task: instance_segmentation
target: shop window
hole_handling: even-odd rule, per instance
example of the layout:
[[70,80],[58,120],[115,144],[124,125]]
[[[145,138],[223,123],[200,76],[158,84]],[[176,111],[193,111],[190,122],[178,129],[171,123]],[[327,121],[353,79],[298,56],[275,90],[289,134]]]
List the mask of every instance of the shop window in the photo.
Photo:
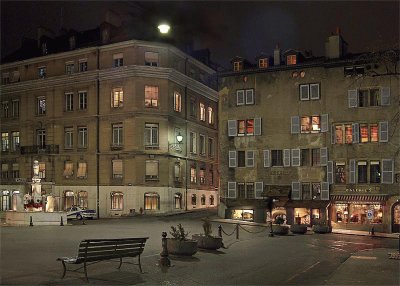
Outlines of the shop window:
[[111,210],[123,210],[124,202],[124,196],[122,192],[112,192],[111,195]]
[[64,169],[63,176],[66,178],[71,178],[73,176],[74,172],[73,162],[71,161],[65,161],[64,164]]
[[157,160],[146,160],[145,175],[145,179],[148,180],[158,180],[159,178],[159,161]]
[[174,208],[177,209],[182,209],[182,194],[180,193],[175,193],[174,196]]
[[197,170],[196,166],[191,166],[190,171],[190,181],[192,184],[196,184],[197,182]]
[[122,160],[118,159],[114,159],[113,161],[112,159],[112,177],[115,179],[122,179],[123,177],[123,165]]
[[124,98],[123,89],[121,88],[113,88],[111,94],[111,107],[114,108],[122,107],[123,106]]
[[157,108],[159,104],[159,90],[158,86],[151,86],[145,85],[145,107],[148,107]]
[[[382,223],[383,211],[383,209],[381,204],[349,204],[349,223],[358,224],[381,223]],[[367,218],[367,214],[370,214],[371,218]]]
[[180,93],[176,92],[174,92],[174,111],[181,112],[182,108],[182,97]]
[[78,196],[78,206],[82,208],[88,208],[88,192],[86,191],[79,191]]
[[271,150],[271,166],[283,166],[283,150]]
[[318,209],[312,209],[311,214],[311,218],[314,219],[320,219],[320,210]]
[[145,193],[145,202],[144,209],[147,210],[159,210],[160,208],[160,197],[158,193]]
[[192,206],[196,206],[197,202],[197,198],[196,194],[192,194],[191,197],[191,202]]
[[201,195],[201,205],[204,205],[202,206],[206,205],[206,197],[203,193],[203,195]]
[[368,165],[366,161],[361,161],[357,162],[357,182],[360,183],[367,183],[367,171]]
[[87,178],[87,163],[85,162],[78,162],[77,178],[83,179]]
[[346,177],[345,162],[335,162],[335,183],[338,184],[345,184],[346,182]]
[[381,173],[380,162],[378,161],[371,161],[370,164],[370,183],[380,183],[381,181]]
[[145,148],[158,148],[159,144],[159,125],[156,123],[146,123],[145,126],[145,132],[144,136],[145,142]]
[[232,219],[240,220],[253,221],[254,211],[250,209],[236,209],[232,211]]
[[64,196],[64,210],[66,210],[74,206],[75,204],[75,195],[73,191],[65,191]]

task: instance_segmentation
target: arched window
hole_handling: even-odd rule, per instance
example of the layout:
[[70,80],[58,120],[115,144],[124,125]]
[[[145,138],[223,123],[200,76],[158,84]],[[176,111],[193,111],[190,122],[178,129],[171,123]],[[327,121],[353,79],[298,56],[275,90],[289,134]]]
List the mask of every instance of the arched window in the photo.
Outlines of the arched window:
[[1,193],[1,211],[5,211],[10,209],[10,192],[6,190],[3,190]]
[[177,209],[182,209],[182,194],[180,193],[175,193],[174,196],[174,208]]
[[72,207],[75,203],[75,196],[73,191],[65,191],[64,196],[64,209],[66,210]]
[[201,195],[201,205],[205,205],[206,203],[206,197],[203,193],[203,195]]
[[197,199],[196,194],[192,194],[191,198],[191,202],[193,206],[195,206],[197,202]]
[[209,199],[209,203],[210,205],[214,205],[214,196],[212,195],[210,195]]
[[112,192],[111,195],[111,210],[123,210],[123,193],[121,192]]
[[145,201],[144,199],[145,205],[144,203],[145,210],[159,210],[160,208],[160,197],[158,193],[145,193]]
[[87,208],[88,206],[88,192],[86,191],[79,191],[78,196],[78,205],[82,208]]

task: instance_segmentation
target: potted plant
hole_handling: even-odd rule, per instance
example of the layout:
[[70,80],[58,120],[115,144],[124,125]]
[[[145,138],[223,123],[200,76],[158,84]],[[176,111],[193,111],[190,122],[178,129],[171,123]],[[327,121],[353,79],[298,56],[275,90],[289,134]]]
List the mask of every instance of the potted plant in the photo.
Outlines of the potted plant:
[[222,237],[215,236],[211,235],[212,233],[212,225],[209,219],[205,218],[202,227],[203,225],[204,234],[196,234],[192,235],[192,239],[197,241],[198,243],[198,247],[204,249],[212,250],[216,250],[222,247],[223,245],[222,241]]
[[315,224],[312,227],[312,231],[313,229],[314,233],[330,233],[332,231],[332,227],[328,225],[326,220],[315,220]]
[[305,234],[307,231],[307,225],[305,224],[297,223],[290,225],[290,230],[292,233],[299,234]]
[[275,219],[273,229],[273,233],[279,235],[284,235],[288,234],[289,230],[289,227],[285,225],[281,225],[284,223],[284,219],[282,217],[278,216]]
[[178,255],[189,256],[194,255],[197,251],[197,241],[188,238],[189,233],[185,231],[182,225],[178,223],[177,227],[171,225],[171,229],[170,233],[172,236],[172,238],[167,238],[167,247],[168,253]]

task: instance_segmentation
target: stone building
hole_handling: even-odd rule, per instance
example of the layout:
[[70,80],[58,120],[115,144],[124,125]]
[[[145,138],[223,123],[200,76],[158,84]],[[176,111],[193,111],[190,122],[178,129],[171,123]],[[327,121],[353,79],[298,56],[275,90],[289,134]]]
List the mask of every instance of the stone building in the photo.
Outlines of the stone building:
[[51,32],[40,28],[36,47],[29,47],[30,42],[26,39],[20,51],[4,60],[1,66],[1,149],[1,210],[15,209],[15,197],[27,192],[33,161],[38,159],[44,194],[55,196],[55,209],[64,210],[74,205],[97,209],[100,217],[122,216],[142,212],[146,214],[184,211],[188,209],[216,207],[219,201],[217,189],[218,184],[217,121],[218,98],[215,89],[215,71],[198,60],[168,43],[125,39],[116,26],[104,22],[99,28],[83,32],[69,31],[55,37]]
[[267,209],[267,197],[275,200],[272,220],[281,215],[289,225],[295,223],[313,224],[327,223],[337,228],[369,230],[373,227],[375,231],[398,232],[400,224],[399,184],[400,180],[400,136],[398,50],[351,54],[347,53],[347,44],[338,31],[327,38],[325,57],[315,57],[309,52],[304,53],[292,49],[282,52],[278,46],[271,56],[261,55],[256,58],[257,64],[252,64],[240,57],[235,57],[232,61],[233,70],[219,73],[219,129],[221,190],[220,217],[264,222],[270,218]]

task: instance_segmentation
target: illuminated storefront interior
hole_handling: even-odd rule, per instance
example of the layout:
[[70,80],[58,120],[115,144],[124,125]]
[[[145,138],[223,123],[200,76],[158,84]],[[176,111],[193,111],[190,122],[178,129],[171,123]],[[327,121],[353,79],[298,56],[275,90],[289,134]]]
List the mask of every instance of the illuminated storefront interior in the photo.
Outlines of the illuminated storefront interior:
[[338,223],[351,224],[355,224],[382,223],[383,213],[383,205],[379,203],[373,203],[356,202],[352,203],[338,203],[334,205],[335,212],[335,216],[333,220]]
[[294,208],[295,220],[294,220],[296,224],[305,224],[310,225],[312,222],[312,220],[319,219],[320,219],[321,214],[320,213],[320,209],[299,208]]
[[234,209],[236,210],[232,210],[232,219],[243,220],[249,221],[253,221],[254,217],[254,210],[250,209]]

